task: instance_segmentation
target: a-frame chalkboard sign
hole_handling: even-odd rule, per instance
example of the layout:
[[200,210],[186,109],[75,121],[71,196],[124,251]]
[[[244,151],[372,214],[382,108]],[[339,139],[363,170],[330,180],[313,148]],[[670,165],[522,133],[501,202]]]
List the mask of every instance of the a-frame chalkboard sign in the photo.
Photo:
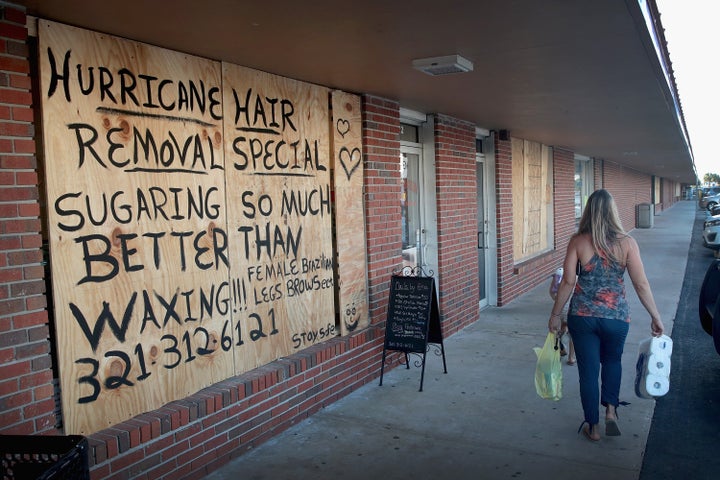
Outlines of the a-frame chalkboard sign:
[[442,334],[440,325],[439,306],[433,276],[426,277],[410,275],[393,275],[391,279],[389,303],[380,377],[380,386],[382,386],[387,351],[399,351],[404,353],[406,366],[409,370],[409,354],[418,354],[421,358],[421,377],[419,392],[423,389],[425,362],[429,343],[438,346],[442,355],[444,372],[447,373],[445,354]]

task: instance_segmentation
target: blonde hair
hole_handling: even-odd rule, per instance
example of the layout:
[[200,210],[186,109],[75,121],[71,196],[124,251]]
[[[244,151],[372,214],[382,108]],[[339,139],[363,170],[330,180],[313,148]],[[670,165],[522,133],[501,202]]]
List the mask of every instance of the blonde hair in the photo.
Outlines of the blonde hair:
[[578,234],[589,234],[594,248],[599,255],[616,262],[621,262],[620,252],[616,245],[620,238],[626,236],[620,220],[615,202],[611,194],[607,190],[601,189],[593,192],[589,197],[579,224]]

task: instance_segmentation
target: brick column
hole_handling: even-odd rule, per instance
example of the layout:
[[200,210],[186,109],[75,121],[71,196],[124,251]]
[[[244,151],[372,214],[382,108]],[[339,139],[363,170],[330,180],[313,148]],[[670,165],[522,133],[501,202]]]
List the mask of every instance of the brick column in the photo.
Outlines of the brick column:
[[479,304],[477,232],[477,193],[476,176],[475,125],[443,115],[436,115],[435,141],[437,196],[439,282],[440,286],[440,310],[443,316],[443,334],[447,337],[478,319]]
[[389,284],[392,271],[401,264],[402,239],[401,222],[401,185],[399,165],[400,145],[399,141],[400,125],[398,103],[377,97],[365,96],[363,100],[363,120],[365,191],[369,297],[370,320],[372,324],[385,321],[389,297]]
[[25,11],[11,6],[2,6],[0,10],[0,175],[2,179],[0,186],[0,413],[0,433],[31,434],[52,431],[55,425],[54,403],[48,323],[47,302],[45,291],[37,166],[34,136],[35,132],[28,43]]

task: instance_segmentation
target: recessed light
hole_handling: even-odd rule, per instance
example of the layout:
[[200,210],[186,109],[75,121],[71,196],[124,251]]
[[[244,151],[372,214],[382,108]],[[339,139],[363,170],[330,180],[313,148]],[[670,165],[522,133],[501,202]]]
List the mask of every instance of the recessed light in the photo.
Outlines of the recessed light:
[[448,55],[450,56],[433,57],[413,60],[412,65],[414,68],[432,76],[444,75],[457,73],[472,72],[474,67],[470,60],[464,58],[459,55]]

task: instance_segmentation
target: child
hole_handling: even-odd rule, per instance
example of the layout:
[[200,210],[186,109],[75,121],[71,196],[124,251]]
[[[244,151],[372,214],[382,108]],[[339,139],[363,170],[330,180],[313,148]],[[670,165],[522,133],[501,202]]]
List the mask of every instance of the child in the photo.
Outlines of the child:
[[[549,293],[553,301],[556,298],[559,286],[563,276],[563,268],[559,267],[551,276],[552,280],[551,281]],[[566,356],[567,354],[565,347],[562,341],[562,338],[567,331],[567,320],[565,316],[562,321],[562,325],[560,335],[560,342],[561,356]],[[568,333],[569,341],[569,353],[567,363],[569,365],[575,365],[576,361],[573,342]]]

